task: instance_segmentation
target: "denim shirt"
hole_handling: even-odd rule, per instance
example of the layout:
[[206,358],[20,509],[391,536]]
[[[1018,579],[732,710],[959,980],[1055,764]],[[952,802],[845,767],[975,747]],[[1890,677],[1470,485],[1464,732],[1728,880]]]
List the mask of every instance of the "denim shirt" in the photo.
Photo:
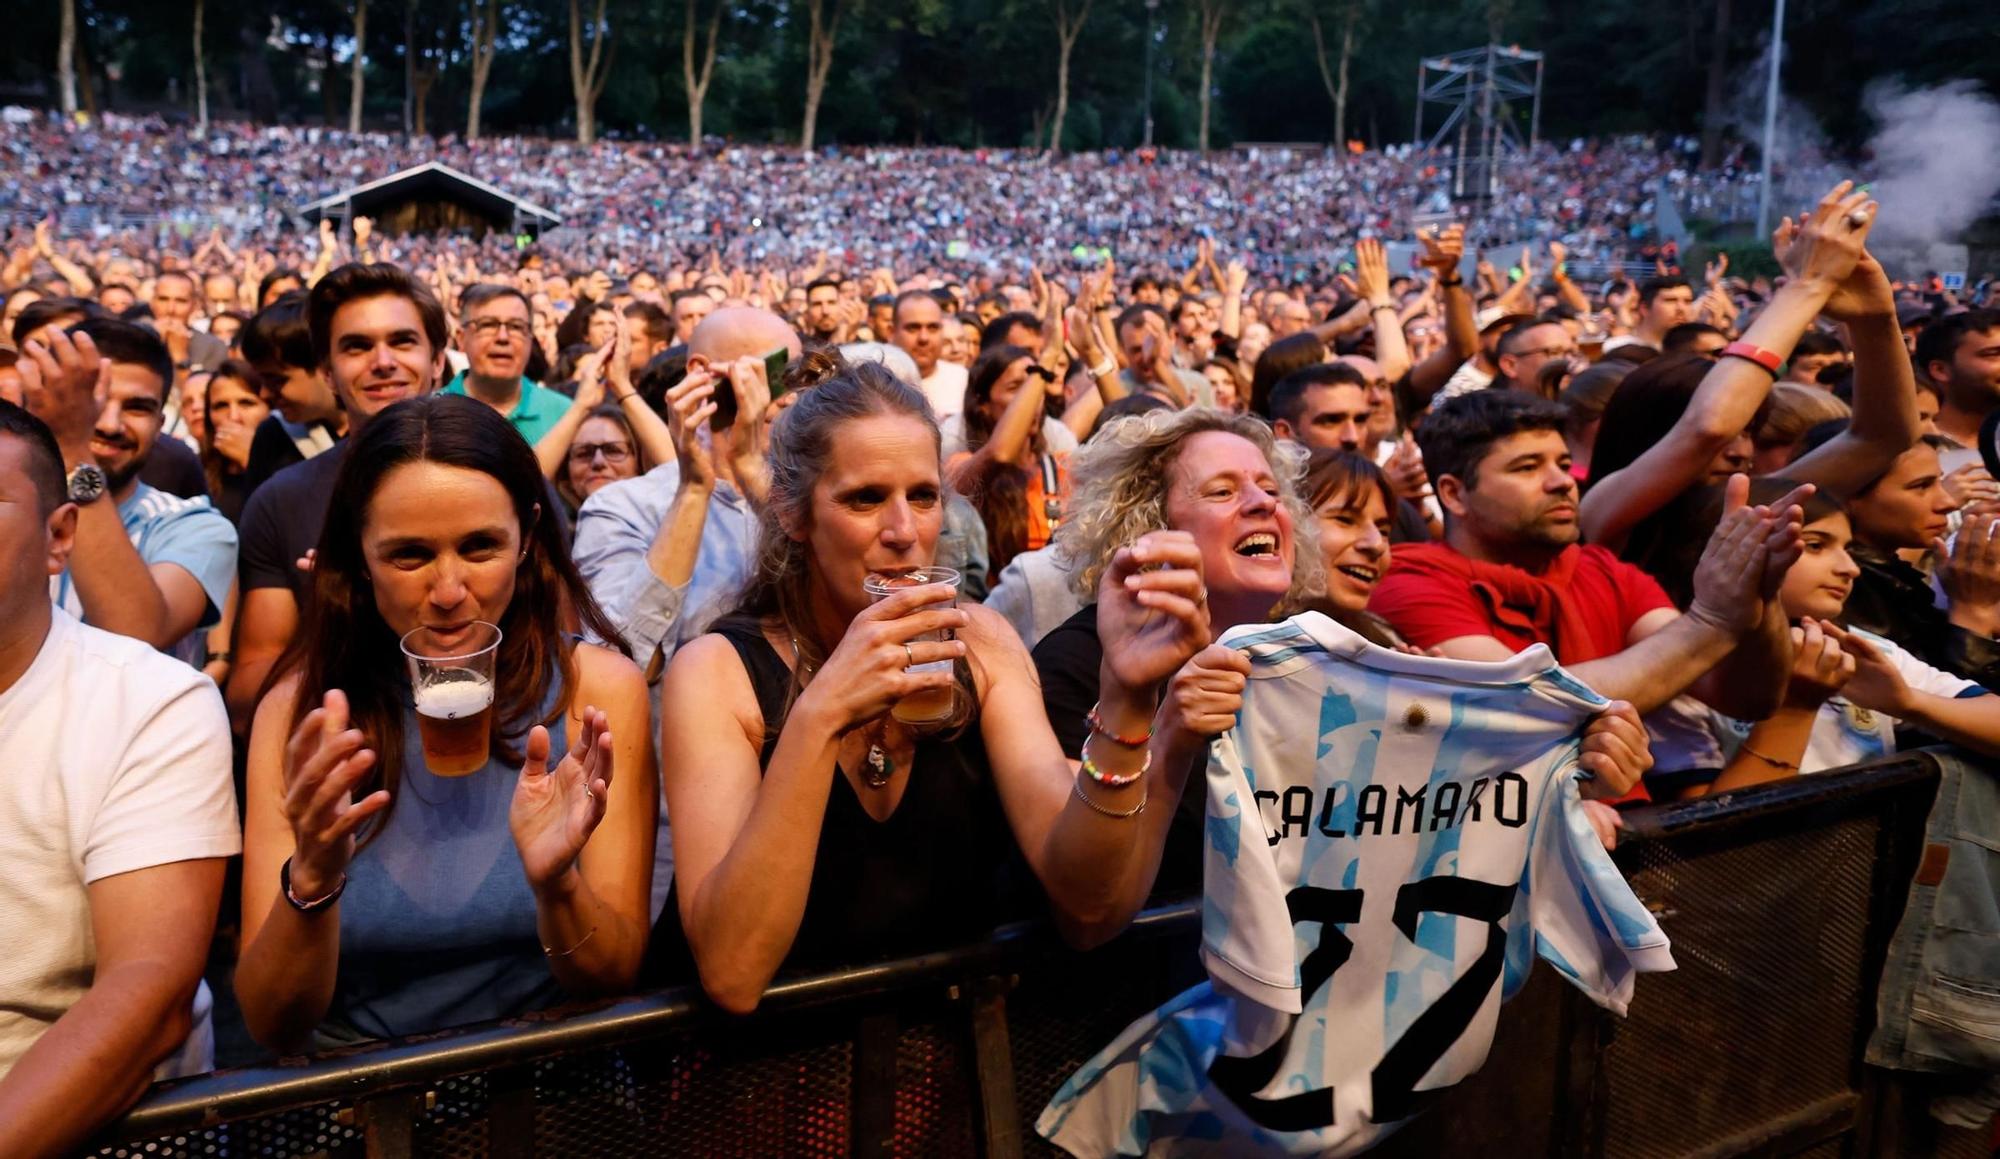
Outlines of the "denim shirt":
[[1943,773],[1926,827],[1925,852],[1909,891],[1905,910],[1890,943],[1877,998],[1877,1025],[1868,1045],[1867,1062],[1879,1066],[1925,1072],[1977,1071],[2000,1072],[2000,773],[1993,762],[1965,757],[1956,751],[1933,750]]

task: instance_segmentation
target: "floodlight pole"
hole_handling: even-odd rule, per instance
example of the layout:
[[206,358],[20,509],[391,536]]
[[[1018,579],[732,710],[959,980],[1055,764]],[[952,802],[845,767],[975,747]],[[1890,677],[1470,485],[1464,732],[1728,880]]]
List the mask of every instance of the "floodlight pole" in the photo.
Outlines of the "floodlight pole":
[[1776,121],[1780,87],[1785,0],[1775,0],[1765,106],[1757,223],[1757,236],[1769,236],[1772,196],[1773,160],[1776,149]]
[[1145,105],[1143,146],[1152,147],[1154,138],[1153,93],[1154,16],[1159,0],[1146,0],[1144,100]]

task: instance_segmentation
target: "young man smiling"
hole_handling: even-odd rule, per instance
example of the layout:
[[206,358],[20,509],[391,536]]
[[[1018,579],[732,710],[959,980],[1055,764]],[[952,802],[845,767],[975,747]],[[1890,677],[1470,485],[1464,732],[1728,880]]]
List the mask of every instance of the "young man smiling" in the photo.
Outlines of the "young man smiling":
[[332,485],[353,434],[393,403],[433,392],[444,367],[447,318],[435,298],[406,272],[388,263],[356,264],[336,268],[313,286],[307,301],[307,319],[314,358],[346,414],[348,436],[328,451],[276,473],[252,495],[243,513],[239,616],[227,693],[232,716],[246,722],[270,667],[295,631],[310,575],[298,563],[318,542]]

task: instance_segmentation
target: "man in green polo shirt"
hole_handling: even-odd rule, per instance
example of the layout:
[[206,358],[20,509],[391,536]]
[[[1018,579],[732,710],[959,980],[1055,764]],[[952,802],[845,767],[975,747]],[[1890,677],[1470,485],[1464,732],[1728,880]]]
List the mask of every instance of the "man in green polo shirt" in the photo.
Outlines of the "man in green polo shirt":
[[524,376],[532,341],[532,314],[528,298],[512,286],[483,282],[468,288],[461,294],[461,314],[458,340],[470,366],[445,387],[445,392],[466,395],[490,405],[510,422],[532,446],[554,428],[570,405],[569,397],[536,384]]

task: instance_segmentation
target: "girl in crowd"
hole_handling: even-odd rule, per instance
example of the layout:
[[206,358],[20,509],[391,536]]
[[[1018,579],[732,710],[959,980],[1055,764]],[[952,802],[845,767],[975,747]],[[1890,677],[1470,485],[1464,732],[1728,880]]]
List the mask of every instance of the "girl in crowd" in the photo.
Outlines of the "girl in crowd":
[[1060,507],[1066,488],[1068,455],[1077,442],[1063,422],[1047,417],[1047,399],[1060,396],[1061,382],[1023,346],[1002,345],[983,352],[970,368],[962,417],[962,450],[946,454],[946,477],[952,489],[967,496],[979,512],[987,531],[991,571],[996,576],[1017,554],[1047,545],[1060,518]]
[[[645,686],[637,668],[616,651],[581,643],[561,628],[566,609],[601,640],[619,639],[575,571],[553,515],[539,506],[545,487],[529,447],[493,409],[463,397],[438,395],[405,401],[381,413],[358,437],[336,480],[299,633],[277,665],[252,727],[246,805],[242,951],[235,984],[252,1035],[281,1052],[517,1015],[569,996],[617,993],[634,984],[645,942],[657,802]],[[399,639],[428,628],[445,644],[472,637],[480,620],[501,628],[484,767],[462,777],[427,770]]]
[[204,402],[202,460],[211,501],[233,524],[237,521],[249,494],[246,474],[254,432],[272,410],[260,392],[261,378],[250,364],[236,358],[224,361],[208,380]]
[[1389,565],[1394,496],[1386,476],[1374,462],[1355,452],[1322,448],[1311,453],[1302,488],[1317,524],[1325,581],[1322,594],[1305,602],[1305,609],[1320,611],[1372,642],[1385,647],[1400,647],[1403,642],[1386,621],[1366,610],[1368,598]]
[[1249,381],[1236,361],[1224,356],[1212,357],[1201,369],[1204,375],[1208,378],[1214,393],[1216,404],[1219,408],[1236,413],[1243,413],[1247,408],[1247,402]]
[[[1154,412],[1108,425],[1074,456],[1071,516],[1060,530],[1055,551],[1070,562],[1077,591],[1087,598],[1103,590],[1102,578],[1121,545],[1162,531],[1188,534],[1196,545],[1212,631],[1269,620],[1278,608],[1329,596],[1318,520],[1300,493],[1304,448],[1275,440],[1264,421],[1208,408]],[[1192,657],[1168,682],[1157,725],[1184,737],[1161,776],[1161,790],[1181,801],[1158,880],[1161,893],[1198,889],[1204,792],[1180,793],[1209,739],[1233,727],[1249,667],[1248,658],[1231,648],[1213,644]],[[1093,692],[1084,681],[1105,662],[1096,610],[1088,606],[1043,638],[1034,651],[1047,717],[1072,760],[1080,760],[1091,732],[1087,719]],[[1643,728],[1628,705],[1617,705],[1595,719],[1586,734],[1584,764],[1598,775],[1584,790],[1587,796],[1612,798],[1629,791],[1649,762]],[[1360,593],[1343,583],[1335,602],[1344,606]],[[1336,559],[1365,558],[1351,541]]]
[[[1153,727],[1154,689],[1209,639],[1196,545],[1184,534],[1137,535],[1105,562],[1096,613],[1105,660],[1094,668],[1092,765],[1080,775],[1049,729],[1026,650],[1002,620],[979,606],[954,606],[948,585],[907,587],[871,604],[864,577],[929,565],[944,513],[939,433],[923,396],[878,365],[863,363],[799,395],[771,432],[769,510],[754,576],[734,612],[676,655],[661,688],[661,740],[676,867],[674,890],[655,936],[653,972],[666,980],[691,967],[710,996],[732,1012],[753,1009],[777,970],[888,956],[983,934],[1008,913],[1004,878],[1015,846],[1049,897],[1058,924],[1072,940],[1091,944],[1121,929],[1147,893],[1171,804],[1147,805],[1179,791],[1160,771],[1187,765],[1180,731]],[[934,727],[901,723],[890,711],[905,696],[949,692],[953,712]],[[945,670],[906,671],[948,660]]]
[[[1895,729],[1906,725],[1978,752],[2000,756],[2000,698],[1973,682],[1931,666],[1883,636],[1840,624],[1861,569],[1850,552],[1856,527],[1839,504],[1819,494],[1806,500],[1801,557],[1787,570],[1779,596],[1787,616],[1794,621],[1795,660],[1784,701],[1772,717],[1753,723],[1717,718],[1724,746],[1735,749],[1711,784],[1687,786],[1689,795],[1701,795],[1857,763],[1896,752]],[[1959,536],[1976,540],[1978,553],[1989,554],[2000,548],[1993,538],[2000,519],[1989,516],[1968,519]],[[1751,502],[1768,502],[1791,486],[1789,482],[1759,479],[1752,487]]]

